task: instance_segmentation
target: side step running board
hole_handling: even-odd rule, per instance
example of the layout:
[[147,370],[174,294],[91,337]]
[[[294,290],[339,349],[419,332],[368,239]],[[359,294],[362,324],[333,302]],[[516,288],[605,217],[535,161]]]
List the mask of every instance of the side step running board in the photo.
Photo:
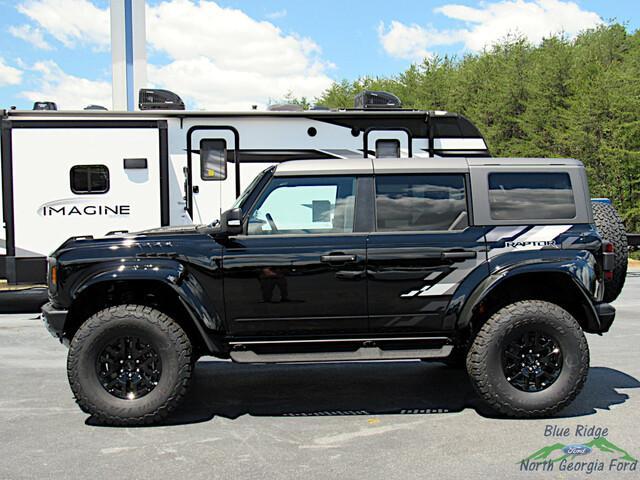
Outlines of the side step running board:
[[435,358],[443,358],[449,356],[453,348],[453,345],[444,345],[438,348],[426,348],[385,350],[375,346],[363,346],[353,351],[306,352],[276,353],[259,353],[249,350],[235,350],[230,352],[230,356],[233,361],[240,363],[278,363],[311,362],[353,361],[376,360],[389,360]]

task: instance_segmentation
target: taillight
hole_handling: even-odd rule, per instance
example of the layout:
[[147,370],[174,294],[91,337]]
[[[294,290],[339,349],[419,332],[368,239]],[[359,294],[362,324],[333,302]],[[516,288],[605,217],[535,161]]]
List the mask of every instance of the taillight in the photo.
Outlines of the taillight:
[[603,241],[602,249],[603,251],[603,265],[604,277],[607,282],[613,280],[614,276],[615,259],[614,254],[614,244],[608,241]]

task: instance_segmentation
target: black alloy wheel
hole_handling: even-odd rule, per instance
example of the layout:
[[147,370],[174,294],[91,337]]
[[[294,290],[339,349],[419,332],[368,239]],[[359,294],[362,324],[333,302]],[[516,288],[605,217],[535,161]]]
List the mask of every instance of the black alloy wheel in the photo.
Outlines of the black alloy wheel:
[[135,336],[125,336],[112,340],[97,357],[96,368],[100,382],[106,391],[118,398],[132,400],[143,397],[154,389],[158,384],[162,371],[162,366],[160,357],[148,340]]
[[562,352],[558,343],[551,335],[538,331],[528,331],[513,339],[504,346],[502,358],[503,370],[508,382],[519,390],[526,392],[539,392],[544,390],[554,383],[560,375],[563,361]]

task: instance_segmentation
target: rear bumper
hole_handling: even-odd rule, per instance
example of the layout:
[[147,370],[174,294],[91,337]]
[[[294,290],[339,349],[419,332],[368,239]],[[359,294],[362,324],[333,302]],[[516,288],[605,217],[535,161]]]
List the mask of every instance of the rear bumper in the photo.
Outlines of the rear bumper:
[[42,306],[41,311],[41,318],[50,334],[64,343],[64,339],[63,334],[68,312],[67,310],[60,310],[54,307],[52,303],[49,302]]
[[596,314],[597,314],[600,325],[600,329],[598,333],[604,333],[608,331],[614,320],[616,311],[614,307],[607,303],[602,303],[595,305]]

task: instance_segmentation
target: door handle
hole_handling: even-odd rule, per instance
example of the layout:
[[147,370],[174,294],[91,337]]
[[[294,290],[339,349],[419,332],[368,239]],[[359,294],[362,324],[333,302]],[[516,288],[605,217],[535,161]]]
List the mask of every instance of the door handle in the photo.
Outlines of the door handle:
[[357,258],[357,255],[347,254],[331,254],[327,255],[322,255],[320,258],[321,262],[326,263],[340,263],[355,262]]
[[457,251],[448,251],[442,252],[441,257],[442,259],[454,261],[463,261],[468,259],[472,259],[477,257],[477,251],[461,250]]

